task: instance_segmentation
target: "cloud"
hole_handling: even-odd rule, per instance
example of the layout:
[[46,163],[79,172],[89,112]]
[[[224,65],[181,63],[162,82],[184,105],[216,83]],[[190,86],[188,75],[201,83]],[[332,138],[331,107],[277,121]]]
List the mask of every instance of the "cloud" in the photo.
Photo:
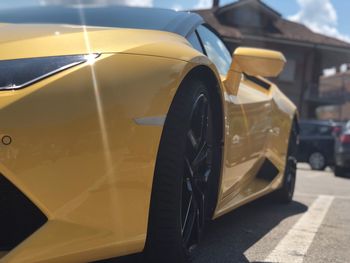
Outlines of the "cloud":
[[126,5],[135,6],[143,6],[152,7],[153,5],[153,0],[125,0],[121,2],[125,2]]
[[176,11],[184,10],[184,7],[182,5],[178,4],[175,4],[170,8]]
[[213,3],[213,0],[199,0],[197,4],[195,5],[194,9],[203,9],[212,7]]
[[319,33],[340,39],[344,41],[350,42],[350,36],[347,36],[340,33],[337,28],[338,22],[337,12],[336,11],[330,0],[323,0],[322,3],[318,0],[297,0],[298,3],[301,9],[298,13],[294,15],[289,17],[290,20],[297,22],[303,23],[315,32]]
[[41,0],[41,4],[44,5],[58,5],[75,6],[80,5],[95,6],[116,5],[138,6],[140,6],[153,7],[153,0]]

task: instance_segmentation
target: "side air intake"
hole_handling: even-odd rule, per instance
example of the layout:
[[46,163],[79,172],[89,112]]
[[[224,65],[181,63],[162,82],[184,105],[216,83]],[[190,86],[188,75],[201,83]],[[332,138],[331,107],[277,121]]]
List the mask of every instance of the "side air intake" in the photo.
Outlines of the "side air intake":
[[6,250],[9,251],[19,244],[43,225],[47,220],[46,216],[20,191],[9,181],[2,175],[0,175],[0,251]]
[[257,175],[257,178],[259,178],[269,182],[273,181],[279,173],[279,171],[275,165],[268,159],[266,158],[263,163],[261,168]]

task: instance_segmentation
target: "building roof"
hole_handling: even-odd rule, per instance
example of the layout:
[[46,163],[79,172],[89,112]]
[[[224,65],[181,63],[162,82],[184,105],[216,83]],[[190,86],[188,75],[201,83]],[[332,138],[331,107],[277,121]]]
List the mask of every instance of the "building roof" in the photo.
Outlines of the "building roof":
[[281,17],[282,15],[278,12],[267,5],[263,2],[259,0],[240,0],[233,3],[223,6],[218,9],[218,13],[220,13],[226,11],[227,9],[238,8],[248,4],[254,7],[260,9],[261,12],[275,16]]
[[320,34],[314,32],[304,25],[299,23],[293,22],[283,18],[280,14],[265,4],[260,0],[241,0],[225,6],[202,10],[193,10],[202,16],[206,22],[219,32],[223,37],[241,40],[246,37],[254,35],[247,32],[244,28],[228,24],[224,22],[224,15],[230,15],[230,12],[234,12],[242,8],[249,7],[260,15],[268,18],[271,24],[270,27],[274,30],[267,30],[270,28],[263,28],[258,35],[264,38],[278,40],[285,40],[289,41],[323,45],[334,47],[350,48],[350,44],[341,40]]
[[215,14],[216,9],[209,9],[207,10],[194,10],[197,14],[201,15],[206,23],[213,27],[220,35],[224,37],[235,38],[241,39],[243,36],[239,30],[238,28],[234,28],[234,27],[222,24],[220,22]]

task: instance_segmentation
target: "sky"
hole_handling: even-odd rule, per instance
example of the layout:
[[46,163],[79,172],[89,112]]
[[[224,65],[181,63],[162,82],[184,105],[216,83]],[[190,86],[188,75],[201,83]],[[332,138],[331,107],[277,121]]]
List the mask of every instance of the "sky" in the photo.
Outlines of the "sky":
[[[350,42],[350,18],[349,14],[350,6],[350,0],[261,0],[280,13],[286,18],[298,22],[303,23],[314,31],[320,33],[341,39]],[[129,5],[134,6],[142,6],[170,8],[178,10],[198,8],[209,8],[212,4],[212,0],[0,0],[0,8],[9,8],[17,6],[45,4],[74,1],[90,1],[88,2],[95,1],[101,3],[112,3]],[[220,0],[220,5],[229,4],[238,0]]]

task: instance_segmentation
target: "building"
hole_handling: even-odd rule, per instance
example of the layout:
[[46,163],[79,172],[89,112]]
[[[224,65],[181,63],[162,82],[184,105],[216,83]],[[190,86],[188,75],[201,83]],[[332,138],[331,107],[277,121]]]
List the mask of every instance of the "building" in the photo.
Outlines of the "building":
[[320,77],[319,92],[319,97],[324,100],[333,101],[333,103],[329,103],[330,105],[319,107],[316,112],[318,118],[323,119],[330,119],[339,120],[343,121],[350,120],[350,67],[346,65],[345,70],[339,70],[334,74]]
[[302,117],[307,118],[316,118],[316,109],[321,106],[330,105],[334,104],[334,101],[325,100],[325,98],[320,96],[319,91],[320,76],[323,74],[324,69],[329,68],[350,62],[350,44],[337,39],[325,36],[314,32],[305,26],[285,19],[275,10],[266,5],[260,0],[241,0],[225,6],[218,6],[218,1],[214,1],[214,7],[206,10],[194,10],[203,17],[207,24],[214,28],[223,38],[232,52],[237,46],[247,46],[265,48],[278,50],[284,53],[288,61],[284,70],[278,78],[272,80],[277,84],[298,107]]

